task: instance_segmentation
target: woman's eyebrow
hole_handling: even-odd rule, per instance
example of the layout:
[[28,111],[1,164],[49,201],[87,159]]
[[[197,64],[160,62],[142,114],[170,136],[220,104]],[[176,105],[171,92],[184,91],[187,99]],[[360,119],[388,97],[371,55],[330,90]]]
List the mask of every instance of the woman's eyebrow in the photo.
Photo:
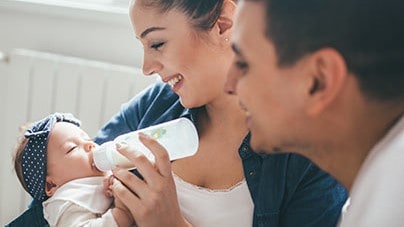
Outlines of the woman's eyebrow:
[[166,28],[162,27],[151,27],[146,29],[141,33],[140,38],[142,39],[151,32],[160,30],[164,30]]

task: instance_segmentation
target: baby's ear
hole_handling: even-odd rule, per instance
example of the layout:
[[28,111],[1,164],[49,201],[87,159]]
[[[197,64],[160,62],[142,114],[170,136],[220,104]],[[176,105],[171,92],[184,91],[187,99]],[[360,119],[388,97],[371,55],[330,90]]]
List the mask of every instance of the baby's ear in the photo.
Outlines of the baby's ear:
[[47,176],[46,175],[46,179],[45,192],[48,197],[51,197],[56,191],[58,187],[59,186],[55,184],[51,177]]

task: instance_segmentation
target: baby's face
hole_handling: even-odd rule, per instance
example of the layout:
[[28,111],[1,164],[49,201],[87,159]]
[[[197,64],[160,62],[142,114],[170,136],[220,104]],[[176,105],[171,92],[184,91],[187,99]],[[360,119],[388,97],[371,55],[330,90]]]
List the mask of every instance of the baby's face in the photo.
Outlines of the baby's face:
[[71,180],[85,177],[96,176],[103,176],[104,173],[96,169],[93,163],[92,154],[93,156],[93,150],[96,145],[82,129],[73,124],[65,122],[57,122],[54,126],[50,134],[47,149],[47,176],[50,176],[55,182],[59,186]]

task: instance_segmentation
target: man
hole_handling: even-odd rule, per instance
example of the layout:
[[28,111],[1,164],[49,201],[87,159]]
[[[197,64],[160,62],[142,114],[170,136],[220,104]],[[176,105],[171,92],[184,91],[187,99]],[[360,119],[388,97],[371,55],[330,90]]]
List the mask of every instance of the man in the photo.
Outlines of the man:
[[338,179],[350,192],[350,204],[346,203],[346,209],[340,222],[340,226],[400,226],[404,225],[404,127],[404,56],[404,5],[403,1],[389,0],[245,0],[240,2],[235,25],[233,50],[236,54],[234,68],[230,74],[225,88],[227,92],[237,94],[246,113],[246,122],[252,134],[251,143],[255,150],[264,150],[269,153],[274,152],[295,151],[309,158]]

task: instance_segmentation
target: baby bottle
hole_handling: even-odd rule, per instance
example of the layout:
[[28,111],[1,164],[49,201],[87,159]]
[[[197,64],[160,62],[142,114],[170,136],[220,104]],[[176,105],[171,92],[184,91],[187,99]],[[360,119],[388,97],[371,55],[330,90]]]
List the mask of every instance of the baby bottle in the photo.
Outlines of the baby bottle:
[[174,160],[194,155],[198,149],[199,141],[196,129],[193,123],[188,118],[180,118],[174,120],[124,134],[117,137],[113,140],[102,144],[93,150],[93,160],[96,167],[102,171],[108,171],[116,167],[131,169],[136,167],[128,159],[117,151],[115,144],[121,142],[125,142],[136,149],[138,151],[143,153],[150,161],[154,162],[154,156],[148,148],[142,144],[138,138],[140,132],[150,136],[157,140],[168,152],[170,160]]

